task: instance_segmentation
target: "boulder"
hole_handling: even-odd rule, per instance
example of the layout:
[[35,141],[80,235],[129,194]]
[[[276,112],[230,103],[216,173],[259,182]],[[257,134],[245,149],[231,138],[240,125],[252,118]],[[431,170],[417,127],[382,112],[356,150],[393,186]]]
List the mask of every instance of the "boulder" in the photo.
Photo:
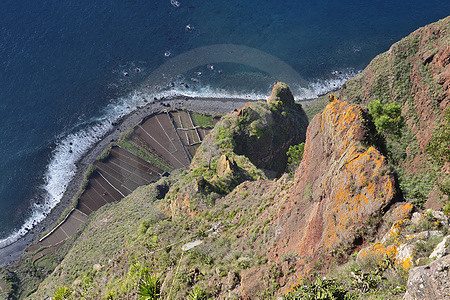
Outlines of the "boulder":
[[450,235],[449,235],[445,237],[442,242],[438,244],[430,255],[429,257],[432,258],[437,257],[435,258],[440,258],[442,257],[450,254]]
[[395,264],[401,266],[406,270],[410,269],[412,267],[413,263],[413,258],[415,250],[415,248],[414,244],[404,244],[399,247],[398,248],[398,252],[395,259]]
[[429,264],[429,265],[417,267],[410,270],[407,286],[407,290],[402,300],[411,300],[420,299],[427,300],[450,299],[450,255],[447,255]]
[[219,159],[217,165],[217,174],[218,176],[231,175],[238,169],[238,167],[236,163],[233,159],[228,157],[227,155],[223,154]]

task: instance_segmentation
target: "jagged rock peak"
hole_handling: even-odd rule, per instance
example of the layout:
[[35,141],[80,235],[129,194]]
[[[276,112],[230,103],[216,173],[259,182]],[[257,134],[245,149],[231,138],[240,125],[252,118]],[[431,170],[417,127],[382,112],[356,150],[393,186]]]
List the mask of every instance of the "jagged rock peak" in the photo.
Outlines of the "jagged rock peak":
[[268,104],[275,104],[279,102],[280,101],[285,105],[291,105],[295,103],[294,98],[287,84],[286,84],[282,82],[277,82],[274,86],[272,90],[271,94],[267,100]]
[[228,174],[232,174],[236,171],[238,167],[235,161],[231,158],[224,154],[222,154],[218,161],[217,166],[217,175],[219,176],[223,176]]

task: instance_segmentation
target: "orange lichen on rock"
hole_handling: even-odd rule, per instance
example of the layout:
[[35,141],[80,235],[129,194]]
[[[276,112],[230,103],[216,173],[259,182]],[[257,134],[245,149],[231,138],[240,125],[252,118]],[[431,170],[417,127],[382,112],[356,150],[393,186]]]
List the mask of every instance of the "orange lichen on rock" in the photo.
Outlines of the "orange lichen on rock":
[[[395,186],[394,177],[388,172],[381,171],[388,169],[386,159],[375,147],[364,147],[364,139],[366,135],[366,128],[363,123],[364,115],[362,108],[333,98],[321,114],[317,115],[311,122],[307,132],[306,145],[302,161],[296,172],[288,206],[292,213],[286,215],[280,215],[278,222],[282,229],[275,247],[276,257],[280,257],[284,254],[290,252],[301,253],[313,260],[314,254],[320,253],[330,253],[340,247],[354,247],[353,242],[361,235],[357,234],[373,216],[378,214],[394,200],[395,192]],[[394,255],[396,246],[377,249],[385,254]]]
[[406,270],[408,270],[412,267],[412,263],[411,258],[408,257],[401,261],[401,262],[402,263],[398,264]]
[[359,260],[372,259],[376,259],[377,263],[381,263],[383,259],[387,257],[387,258],[394,259],[396,256],[398,252],[398,247],[394,245],[392,245],[386,246],[385,244],[381,243],[376,243],[374,244],[361,250],[358,254],[357,259]]
[[394,209],[392,213],[392,217],[398,220],[408,219],[411,215],[413,210],[413,205],[410,203],[404,203],[404,204],[399,206]]

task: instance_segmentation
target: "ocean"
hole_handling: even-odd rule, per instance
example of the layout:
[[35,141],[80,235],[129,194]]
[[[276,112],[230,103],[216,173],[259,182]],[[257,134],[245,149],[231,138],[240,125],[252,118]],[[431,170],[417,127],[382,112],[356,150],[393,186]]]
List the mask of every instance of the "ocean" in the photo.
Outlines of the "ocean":
[[2,0],[0,6],[0,248],[12,243],[43,219],[59,201],[76,171],[75,162],[112,127],[111,123],[145,103],[159,97],[180,95],[214,97],[265,98],[276,80],[289,82],[297,99],[308,99],[337,88],[347,79],[360,71],[378,54],[388,49],[390,45],[420,27],[444,17],[450,12],[450,2],[434,0],[424,1],[349,1],[304,1],[268,0],[264,1],[136,0],[18,0]]

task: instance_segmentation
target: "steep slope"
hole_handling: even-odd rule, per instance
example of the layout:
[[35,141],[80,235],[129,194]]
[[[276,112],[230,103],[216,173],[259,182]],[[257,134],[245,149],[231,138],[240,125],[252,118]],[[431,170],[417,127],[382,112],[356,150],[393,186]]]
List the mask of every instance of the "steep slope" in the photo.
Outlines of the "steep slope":
[[364,124],[365,114],[360,107],[336,100],[328,105],[323,112],[313,119],[308,129],[305,149],[303,160],[295,174],[294,181],[294,186],[284,212],[280,215],[279,224],[282,228],[275,250],[277,257],[292,251],[303,254],[318,255],[318,249],[328,251],[347,246],[357,246],[363,244],[365,238],[357,231],[366,223],[369,218],[382,213],[393,201],[395,196],[394,177],[388,170],[385,158],[380,152],[373,147],[366,146],[368,131]]
[[450,113],[444,114],[449,107],[450,95],[450,16],[442,20],[419,29],[395,44],[386,52],[377,56],[362,73],[345,83],[338,96],[343,100],[358,103],[367,106],[370,102],[377,100],[384,104],[395,102],[401,105],[401,111],[406,123],[400,135],[384,134],[390,159],[398,168],[402,189],[406,198],[418,204],[422,204],[428,200],[427,206],[437,209],[443,205],[448,195],[450,181],[449,176],[450,165],[449,134],[444,132],[449,123]]
[[[304,158],[293,179],[286,175],[274,181],[262,179],[240,183],[228,194],[206,207],[195,209],[185,202],[179,203],[181,211],[173,214],[174,202],[182,195],[181,199],[192,199],[192,191],[183,187],[189,179],[198,177],[195,164],[209,156],[207,150],[199,151],[189,171],[181,176],[170,177],[173,183],[166,199],[158,201],[152,197],[138,200],[136,193],[110,209],[100,211],[55,272],[41,284],[36,297],[51,295],[59,287],[68,286],[71,297],[109,297],[113,299],[128,296],[134,297],[139,289],[139,280],[150,274],[159,274],[163,295],[175,299],[187,298],[187,293],[201,290],[211,297],[222,299],[241,297],[245,299],[270,298],[294,284],[300,276],[305,276],[320,259],[330,263],[343,258],[336,256],[336,249],[353,250],[366,244],[374,235],[375,230],[363,237],[362,232],[377,224],[368,225],[370,219],[382,214],[394,200],[395,184],[392,174],[385,170],[386,160],[375,148],[364,145],[369,132],[364,123],[365,113],[360,107],[336,100],[326,107],[324,112],[314,118],[308,130]],[[140,227],[136,225],[135,232],[118,230],[119,222],[111,220],[114,210],[124,211],[126,204],[133,211],[135,205],[141,206],[146,204],[154,217],[143,217]],[[257,168],[247,160],[247,165],[234,163],[230,152],[219,154],[218,165],[214,172],[237,177],[236,173]],[[78,263],[75,258],[87,247],[108,249],[109,257],[94,257],[87,251]],[[125,237],[120,237],[121,249],[115,253],[104,238],[125,232]],[[194,192],[196,199],[207,197],[213,192],[197,188]],[[217,179],[193,179],[198,187],[203,180],[213,182]],[[235,112],[224,118],[238,118],[240,112]],[[106,226],[99,232],[100,221]],[[182,211],[192,212],[191,216],[180,213]],[[187,242],[195,242],[192,250]],[[329,265],[323,265],[321,269],[326,270]]]
[[[135,299],[155,287],[166,299],[272,299],[283,295],[284,299],[302,299],[308,286],[344,294],[350,291],[368,300],[372,296],[399,300],[405,292],[409,268],[419,266],[411,272],[417,274],[409,283],[407,295],[423,295],[423,291],[414,291],[414,286],[440,275],[432,272],[443,262],[448,263],[449,220],[441,211],[414,212],[426,199],[429,206],[443,206],[448,175],[448,127],[446,121],[448,107],[449,17],[415,32],[375,59],[364,72],[348,82],[340,93],[342,100],[332,96],[327,106],[311,120],[305,135],[307,122],[302,107],[294,103],[292,95],[284,84],[277,84],[267,102],[261,101],[250,104],[223,117],[197,151],[188,170],[170,176],[155,184],[140,188],[119,203],[106,206],[97,212],[62,262],[30,298],[39,299],[61,294],[68,299]],[[379,130],[373,111],[364,109],[376,100],[385,106],[389,103],[401,104],[400,132]],[[288,147],[304,141],[305,147],[302,160],[294,175],[285,173]],[[436,259],[435,252],[439,252],[439,257],[430,270],[419,267]],[[312,283],[301,280],[319,278]],[[335,279],[320,279],[325,275]],[[343,270],[335,270],[341,263]]]
[[[163,292],[169,298],[184,299],[194,285],[205,290],[208,294],[217,296],[231,292],[239,285],[239,272],[255,264],[264,264],[266,254],[260,250],[250,252],[239,247],[234,249],[232,242],[237,231],[245,228],[242,218],[235,218],[237,211],[260,212],[251,218],[265,214],[267,197],[273,198],[283,190],[286,176],[274,182],[263,180],[265,173],[275,175],[286,167],[286,152],[290,145],[304,141],[307,119],[300,105],[295,103],[291,93],[285,84],[279,83],[274,88],[270,100],[247,104],[244,108],[226,115],[205,139],[195,156],[189,169],[181,174],[172,174],[164,184],[170,183],[170,189],[164,199],[158,200],[156,196],[149,196],[161,189],[162,182],[138,189],[119,203],[101,209],[91,221],[66,257],[50,277],[46,278],[32,298],[40,298],[68,290],[68,297],[104,298],[119,299],[125,297],[137,297],[140,279],[149,272],[160,275]],[[215,201],[231,192],[236,186],[250,184],[249,180],[257,180],[257,192],[245,202],[235,202],[227,209],[218,204],[214,207]],[[179,246],[197,239],[202,245],[186,253]],[[213,283],[222,283],[231,287],[216,290]],[[121,219],[128,219],[136,221],[134,232],[129,221],[122,224]],[[257,220],[252,226],[262,225],[266,217]],[[129,219],[123,215],[128,209],[132,212]],[[260,148],[250,148],[250,142],[255,143]],[[239,249],[246,252],[243,260]],[[135,215],[141,215],[141,221],[136,220]],[[231,225],[235,220],[239,222],[239,226]],[[227,277],[232,282],[237,280],[236,284],[226,282]],[[76,261],[81,252],[84,257]],[[217,273],[217,268],[221,268],[222,272]],[[228,217],[232,221],[226,225]],[[193,278],[189,279],[191,270]]]

